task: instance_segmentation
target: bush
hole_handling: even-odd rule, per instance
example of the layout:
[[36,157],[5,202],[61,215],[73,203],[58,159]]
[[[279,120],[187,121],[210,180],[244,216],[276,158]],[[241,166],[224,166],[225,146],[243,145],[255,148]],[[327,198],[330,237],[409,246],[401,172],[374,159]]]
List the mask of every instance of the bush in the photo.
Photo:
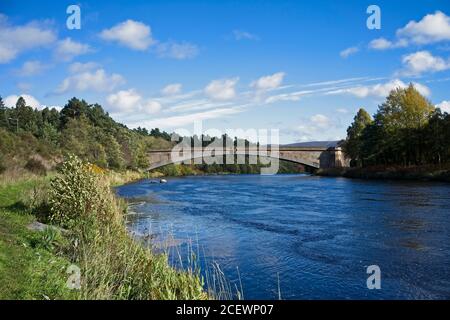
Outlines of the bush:
[[46,229],[38,233],[34,234],[30,239],[30,243],[32,247],[37,248],[41,248],[49,251],[53,251],[56,248],[62,245],[63,239],[61,233],[57,228],[53,227],[47,227]]
[[2,174],[6,169],[6,165],[4,163],[4,159],[2,154],[0,154],[0,174]]
[[26,169],[31,172],[35,174],[41,175],[45,175],[47,174],[47,170],[43,163],[36,159],[32,158],[28,160],[24,167]]
[[80,294],[80,299],[203,299],[207,298],[198,270],[179,271],[170,267],[166,255],[156,255],[130,238],[126,229],[123,217],[123,210],[109,187],[110,183],[104,177],[91,171],[92,166],[82,163],[77,157],[71,156],[61,167],[58,176],[51,181],[50,200],[52,221],[70,229],[71,239],[71,245],[68,249],[74,263],[81,268],[82,280]]
[[165,176],[172,176],[174,177],[183,175],[182,174],[181,165],[179,164],[170,164],[157,169],[159,170],[158,171],[162,173]]
[[100,197],[100,192],[95,174],[92,171],[93,166],[84,164],[77,156],[69,156],[67,160],[58,168],[59,175],[51,181],[51,186],[49,200],[51,208],[51,221],[65,227],[74,227],[80,221],[87,221],[97,212],[105,209],[105,204]]

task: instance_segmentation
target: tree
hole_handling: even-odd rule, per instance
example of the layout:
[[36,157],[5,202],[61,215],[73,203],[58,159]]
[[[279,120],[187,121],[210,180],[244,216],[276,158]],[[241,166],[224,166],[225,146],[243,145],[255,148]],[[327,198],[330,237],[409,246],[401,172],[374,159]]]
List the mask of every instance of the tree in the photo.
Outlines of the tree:
[[440,164],[446,162],[450,159],[450,115],[445,113],[443,114],[440,109],[436,109],[432,114],[428,123],[428,126],[426,127],[425,138],[427,145],[427,151],[426,153],[428,162]]
[[59,137],[60,135],[56,127],[52,126],[49,122],[44,122],[41,129],[41,138],[55,148],[56,147],[58,146]]
[[117,141],[112,135],[107,135],[104,140],[105,151],[107,156],[108,167],[110,168],[117,169],[122,169],[124,165],[124,159],[120,144]]
[[89,107],[86,101],[82,100],[80,100],[74,97],[74,98],[70,99],[68,102],[61,111],[60,114],[60,119],[62,128],[63,127],[68,123],[70,119],[75,118],[80,118],[82,115],[88,118],[88,109]]
[[56,129],[60,127],[60,115],[58,111],[54,108],[50,109],[49,108],[45,108],[41,111],[42,117],[42,119],[43,123],[47,123],[56,128]]
[[9,120],[13,122],[16,127],[16,132],[19,128],[36,136],[39,134],[39,125],[43,124],[40,122],[41,115],[39,112],[30,106],[27,106],[25,99],[23,97],[19,97],[16,104],[16,107],[13,111]]
[[357,165],[362,165],[362,147],[363,143],[362,136],[364,131],[366,127],[372,123],[372,119],[365,109],[360,108],[351,125],[347,130],[347,138],[343,145],[344,152],[353,160],[356,161]]
[[[445,126],[443,116],[436,113],[433,117],[434,106],[411,85],[406,88],[398,88],[391,91],[387,97],[385,102],[380,105],[373,121],[369,121],[370,117],[360,110],[348,132],[348,136],[344,146],[344,151],[353,159],[359,160],[359,164],[366,165],[382,164],[387,165],[393,164],[400,165],[417,165],[432,162],[441,162],[448,144],[442,137],[445,137],[444,131]],[[431,134],[442,136],[438,145],[432,141]],[[437,153],[436,157],[429,155]]]
[[380,106],[375,118],[376,125],[381,128],[380,143],[381,150],[386,163],[391,163],[407,165],[412,164],[419,164],[423,161],[424,138],[422,129],[427,125],[429,118],[435,107],[410,84],[407,88],[403,89],[399,88],[391,91],[385,102]]
[[8,110],[5,105],[1,96],[0,97],[0,127],[4,128],[8,128],[9,127],[8,122]]
[[150,131],[150,135],[156,138],[161,138],[168,141],[171,141],[171,135],[168,133],[164,131],[161,132],[159,128],[155,128]]
[[19,97],[16,103],[16,109],[22,108],[26,107],[26,103],[25,99],[21,96],[22,97]]
[[133,168],[145,168],[149,166],[149,162],[147,154],[147,149],[145,143],[141,140],[136,140],[138,141],[134,141],[132,148],[132,162],[131,164]]

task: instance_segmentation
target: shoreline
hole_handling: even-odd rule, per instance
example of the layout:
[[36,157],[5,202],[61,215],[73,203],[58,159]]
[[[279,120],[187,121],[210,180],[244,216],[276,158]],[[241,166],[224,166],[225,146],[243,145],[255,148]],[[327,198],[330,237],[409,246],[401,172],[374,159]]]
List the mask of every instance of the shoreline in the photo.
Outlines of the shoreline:
[[[89,228],[89,232],[82,234],[76,233],[82,229],[68,228],[67,234],[58,228],[60,224],[49,220],[47,206],[42,206],[48,199],[51,178],[65,178],[63,173],[44,176],[31,175],[11,180],[0,175],[0,216],[0,251],[4,252],[4,257],[0,257],[0,285],[5,290],[0,290],[0,299],[38,299],[72,300],[85,299],[94,300],[107,298],[112,299],[175,299],[202,300],[211,298],[203,286],[197,270],[192,269],[180,271],[169,265],[164,254],[150,251],[135,240],[122,223],[128,207],[112,188],[145,179],[142,173],[129,171],[117,172],[94,172],[96,186],[90,191],[98,192],[98,197],[93,194],[92,198],[97,200],[93,203],[96,222],[81,214],[78,223]],[[66,272],[68,266],[82,264],[82,272],[86,278],[83,290],[72,291],[66,284],[68,276]],[[82,257],[70,241],[71,237],[75,237],[84,243],[83,249],[91,256],[87,263],[81,263]],[[94,272],[101,272],[105,290],[95,290],[97,278],[91,278]],[[134,291],[130,292],[108,287],[111,282],[121,286],[132,286]],[[145,285],[154,278],[164,284],[160,286]],[[122,270],[128,270],[127,280],[120,277]],[[112,256],[117,257],[106,266],[103,262]],[[38,222],[41,229],[32,226]],[[17,265],[21,266],[20,273],[16,269]],[[36,190],[43,190],[37,196]],[[106,220],[102,220],[103,215],[107,215]]]
[[329,177],[342,177],[352,179],[379,180],[396,180],[419,181],[423,181],[450,182],[450,170],[447,165],[440,168],[432,166],[412,166],[408,167],[390,166],[375,166],[377,167],[357,168],[338,168],[320,169],[314,174],[318,176]]

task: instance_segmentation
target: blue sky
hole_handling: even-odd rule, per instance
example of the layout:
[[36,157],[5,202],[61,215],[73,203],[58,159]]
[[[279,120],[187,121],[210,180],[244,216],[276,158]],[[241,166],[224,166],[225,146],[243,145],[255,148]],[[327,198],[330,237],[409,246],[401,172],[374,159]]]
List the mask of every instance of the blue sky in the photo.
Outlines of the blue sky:
[[[74,95],[91,103],[99,102],[115,119],[131,126],[158,127],[170,131],[182,128],[192,131],[194,120],[203,120],[203,128],[232,129],[280,129],[281,143],[315,140],[333,140],[342,138],[356,111],[361,105],[373,114],[389,90],[413,82],[433,103],[450,112],[450,4],[449,0],[407,1],[230,1],[83,1],[76,3],[69,1],[23,1],[1,0],[0,7],[0,94],[10,105],[23,94],[29,103],[39,108],[46,106],[62,106]],[[81,30],[70,30],[66,28],[67,6],[77,4],[81,9]],[[373,3],[381,8],[381,30],[368,30],[366,8]]]

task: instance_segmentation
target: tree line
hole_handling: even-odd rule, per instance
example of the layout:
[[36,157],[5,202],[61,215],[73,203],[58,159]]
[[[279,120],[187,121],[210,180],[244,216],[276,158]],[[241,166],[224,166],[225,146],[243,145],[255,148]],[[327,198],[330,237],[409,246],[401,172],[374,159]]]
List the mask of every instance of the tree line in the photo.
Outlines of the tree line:
[[112,119],[99,104],[89,104],[85,101],[73,98],[60,110],[47,108],[40,110],[28,106],[24,98],[20,97],[13,108],[6,107],[0,96],[0,167],[4,168],[9,165],[17,165],[17,162],[26,161],[30,156],[39,155],[45,159],[49,159],[61,157],[68,153],[74,154],[85,160],[104,168],[117,169],[138,169],[145,168],[148,164],[147,153],[150,149],[171,147],[170,134],[155,128],[149,132],[145,129],[140,128],[132,130]]
[[366,110],[361,108],[356,115],[352,124],[347,130],[347,137],[342,146],[345,153],[351,160],[351,165],[363,167],[378,165],[386,166],[391,165],[410,166],[450,164],[450,115],[443,112],[422,95],[411,84],[406,88],[399,88],[392,90],[384,102],[379,106],[377,111],[372,118]]
[[[130,129],[112,119],[108,113],[98,104],[90,104],[85,101],[74,97],[59,111],[54,108],[35,109],[28,105],[24,98],[20,97],[14,107],[6,107],[0,96],[0,173],[10,167],[22,167],[41,170],[42,164],[37,162],[32,158],[40,157],[39,162],[48,162],[59,163],[66,154],[73,154],[84,160],[103,168],[118,170],[126,169],[139,170],[148,168],[148,151],[158,149],[170,149],[184,138],[161,130],[157,128],[151,129],[142,128]],[[157,170],[170,175],[175,175],[203,173],[258,173],[263,164],[251,164],[246,156],[246,163],[202,165],[171,166]],[[200,136],[187,137],[193,147],[200,145],[205,147],[212,142],[221,143],[225,146],[234,145],[257,146],[248,141],[236,138],[233,139],[225,134],[220,137]],[[303,168],[287,163],[281,163],[282,172],[294,172]]]

